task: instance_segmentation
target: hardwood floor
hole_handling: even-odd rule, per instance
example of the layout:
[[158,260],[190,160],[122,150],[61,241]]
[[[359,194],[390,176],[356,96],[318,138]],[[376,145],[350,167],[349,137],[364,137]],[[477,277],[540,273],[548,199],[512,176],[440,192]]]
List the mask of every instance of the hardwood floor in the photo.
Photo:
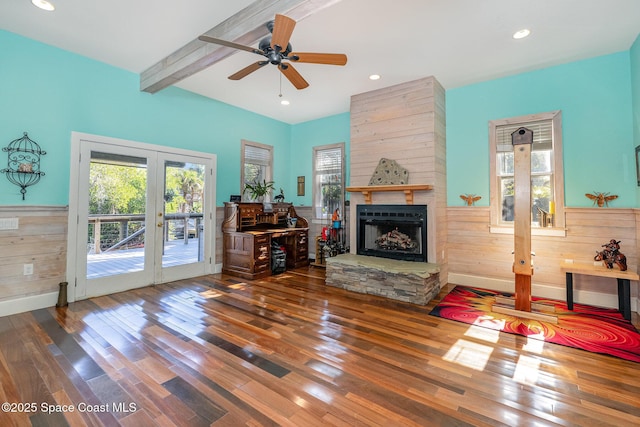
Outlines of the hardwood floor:
[[0,401],[9,403],[0,414],[0,425],[213,426],[351,426],[502,425],[506,426],[551,425],[640,425],[640,364],[551,344],[530,342],[524,337],[498,333],[427,315],[433,305],[422,307],[324,287],[323,270],[310,268],[251,282],[224,275],[208,276],[125,292],[70,304],[66,309],[51,308],[0,318]]

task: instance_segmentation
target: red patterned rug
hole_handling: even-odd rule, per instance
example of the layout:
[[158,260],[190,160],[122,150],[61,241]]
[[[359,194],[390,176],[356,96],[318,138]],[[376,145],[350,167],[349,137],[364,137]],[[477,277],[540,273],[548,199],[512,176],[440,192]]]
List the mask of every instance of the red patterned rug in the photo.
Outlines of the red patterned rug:
[[640,363],[640,334],[630,322],[625,320],[617,310],[590,306],[574,303],[574,311],[568,310],[565,302],[555,300],[532,297],[532,301],[553,305],[558,319],[558,324],[521,318],[500,313],[492,312],[491,308],[497,295],[509,297],[514,294],[476,288],[457,286],[429,313],[435,316],[504,332],[540,339],[544,341],[576,348],[592,352],[605,354]]

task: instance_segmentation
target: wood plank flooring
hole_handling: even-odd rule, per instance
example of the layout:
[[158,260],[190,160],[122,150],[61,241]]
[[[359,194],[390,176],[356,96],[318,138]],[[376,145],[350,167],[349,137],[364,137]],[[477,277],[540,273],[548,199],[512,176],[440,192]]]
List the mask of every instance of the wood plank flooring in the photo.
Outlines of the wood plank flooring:
[[[427,315],[434,303],[424,307],[324,287],[324,270],[309,268],[285,273],[265,280],[245,281],[226,275],[206,276],[77,302],[64,309],[51,308],[0,318],[0,401],[10,403],[0,413],[0,425],[105,426],[430,426],[541,426],[550,425],[607,426],[640,425],[640,364],[483,329]],[[446,286],[439,296],[444,296],[452,286]]]

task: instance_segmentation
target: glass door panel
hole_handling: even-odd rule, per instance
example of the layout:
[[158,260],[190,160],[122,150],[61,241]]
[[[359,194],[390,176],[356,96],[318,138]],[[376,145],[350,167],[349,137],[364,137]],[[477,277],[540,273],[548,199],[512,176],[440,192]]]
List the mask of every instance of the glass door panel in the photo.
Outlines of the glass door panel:
[[164,236],[164,243],[162,261],[163,268],[192,263],[202,262],[203,257],[201,248],[204,237],[203,232],[203,219],[204,207],[203,202],[205,191],[205,166],[200,164],[184,162],[167,161],[164,164],[164,212],[165,220],[163,232]]
[[87,279],[94,279],[107,276],[143,271],[145,266],[146,209],[147,193],[147,159],[144,158],[92,151],[89,169],[89,188],[87,236]]
[[[161,282],[205,273],[205,266],[207,242],[210,237],[205,232],[210,209],[205,198],[208,182],[208,176],[207,172],[212,170],[208,159],[172,154],[159,153],[159,166],[158,170],[161,194],[157,197],[162,207],[158,214],[158,218],[163,217],[162,225],[161,242],[157,245],[162,248],[161,258],[161,271],[156,274],[157,280]],[[156,226],[160,229],[160,220]]]

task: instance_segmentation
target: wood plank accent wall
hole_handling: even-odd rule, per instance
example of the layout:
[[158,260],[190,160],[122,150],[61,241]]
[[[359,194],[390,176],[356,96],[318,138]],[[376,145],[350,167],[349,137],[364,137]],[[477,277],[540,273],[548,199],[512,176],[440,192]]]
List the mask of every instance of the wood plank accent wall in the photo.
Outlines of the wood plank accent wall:
[[[0,230],[0,302],[25,297],[50,293],[59,291],[59,283],[65,281],[66,274],[67,240],[67,223],[68,211],[67,207],[47,206],[0,206],[0,218],[18,218],[19,228],[12,230]],[[23,264],[33,264],[33,274],[24,276]]]
[[[381,158],[393,159],[409,170],[409,184],[430,184],[434,186],[434,191],[419,191],[414,194],[414,204],[428,204],[428,261],[439,264],[441,269],[440,275],[442,283],[447,282],[447,262],[446,249],[447,229],[446,188],[446,143],[445,90],[433,76],[357,95],[351,97],[350,186],[366,186]],[[351,193],[351,203],[350,244],[352,253],[356,252],[356,206],[365,202],[361,193]],[[402,192],[374,193],[372,203],[405,204],[405,198]]]
[[[565,299],[565,274],[559,269],[560,262],[569,259],[582,263],[592,263],[596,250],[601,250],[601,246],[613,238],[621,241],[621,252],[627,256],[628,270],[637,272],[639,263],[638,245],[640,233],[640,210],[611,208],[565,208],[566,237],[532,235],[532,251],[537,255],[533,257],[534,271],[532,278],[534,296],[539,296]],[[490,216],[490,207],[448,207],[448,246],[450,283],[481,286],[500,290],[514,281],[514,275],[512,271],[514,238],[512,234],[493,234],[489,232]],[[617,306],[617,292],[616,281],[589,276],[575,275],[574,280],[576,291],[576,301],[598,305]],[[632,282],[632,307],[638,295],[638,282]]]

